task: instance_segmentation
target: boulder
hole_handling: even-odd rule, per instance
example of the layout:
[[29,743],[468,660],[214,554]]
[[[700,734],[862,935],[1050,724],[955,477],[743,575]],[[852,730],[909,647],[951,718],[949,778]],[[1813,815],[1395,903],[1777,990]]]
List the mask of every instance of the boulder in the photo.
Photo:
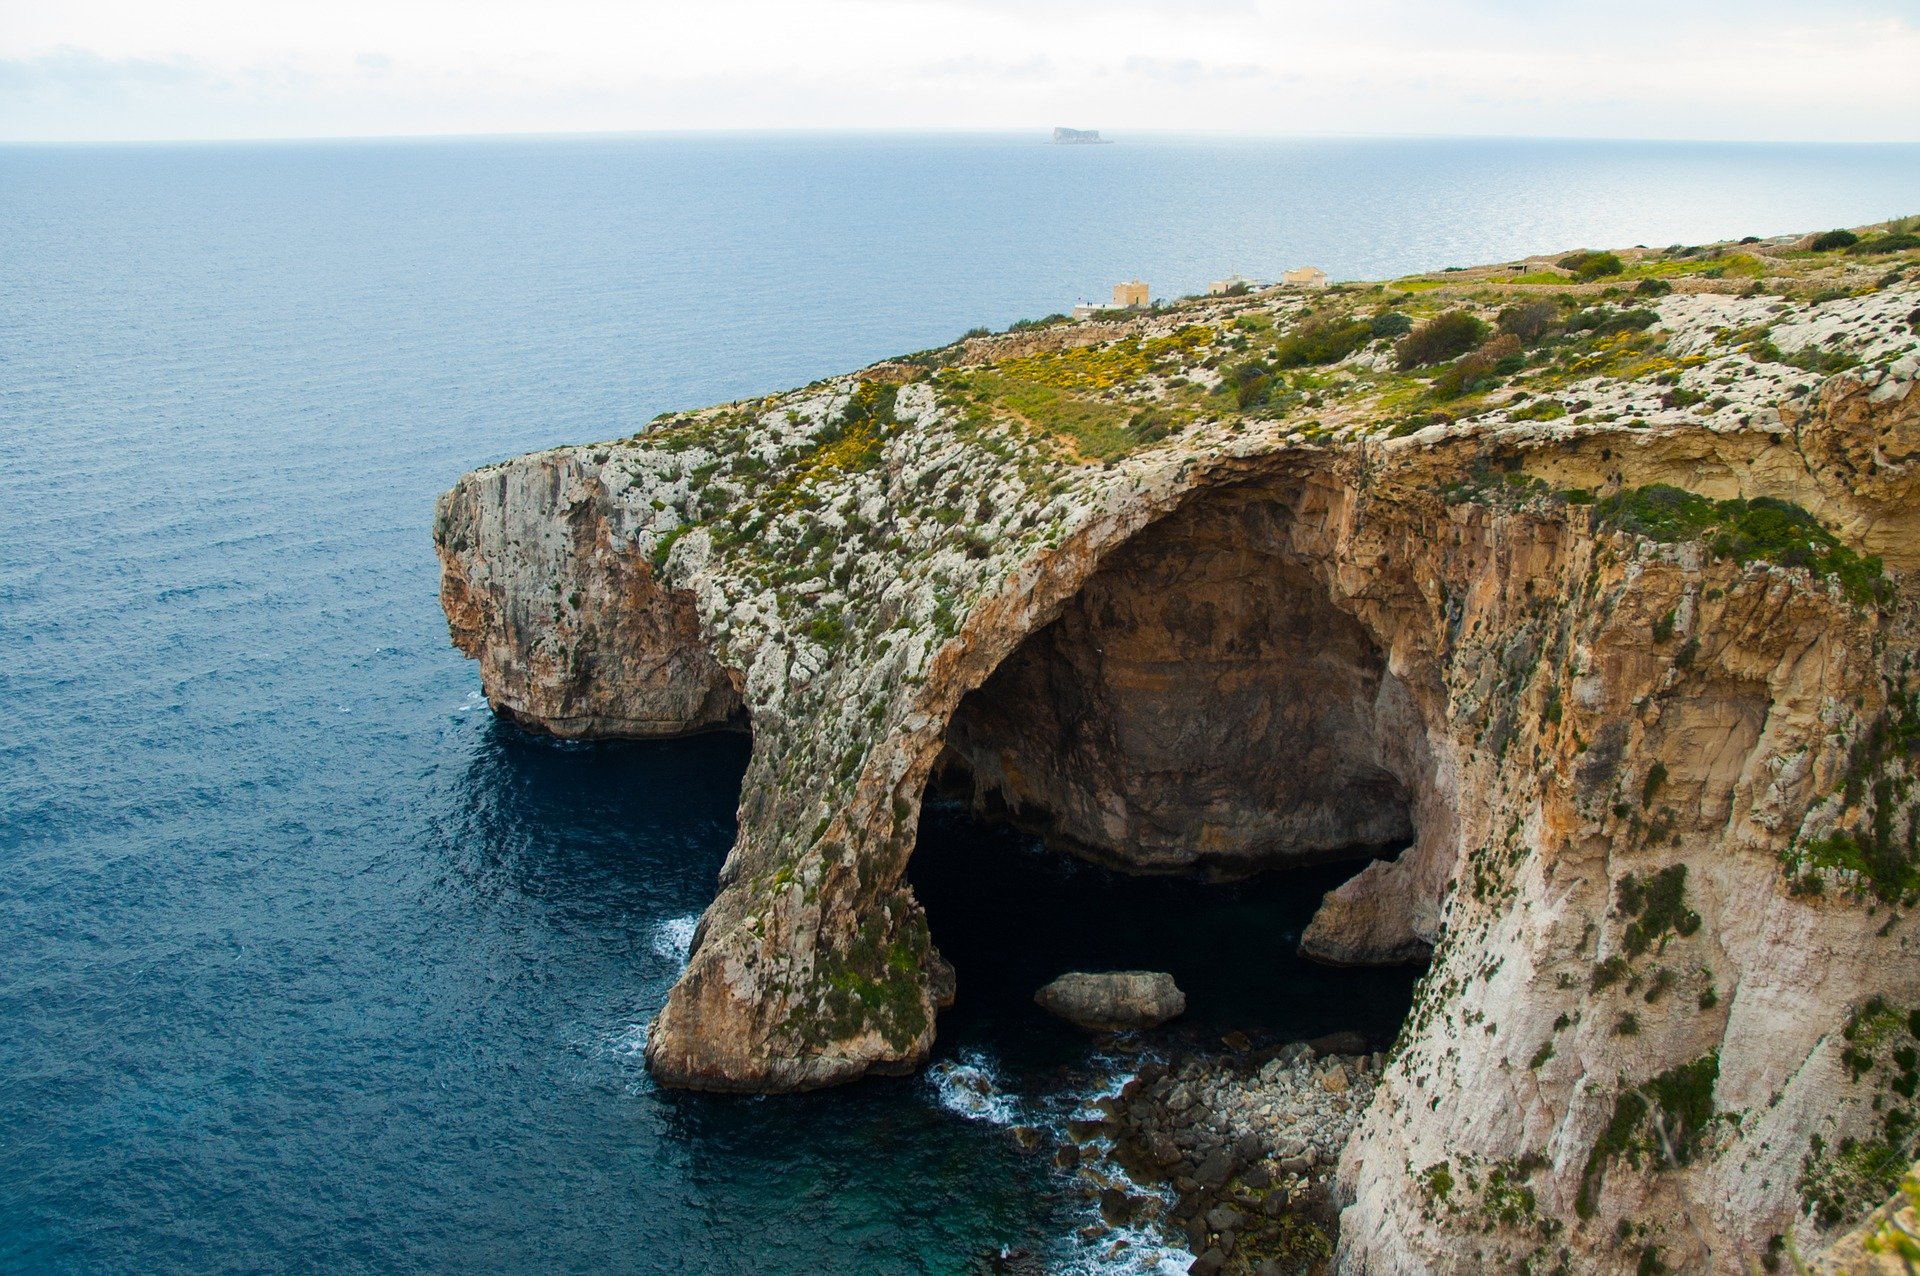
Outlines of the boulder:
[[1111,972],[1072,972],[1061,976],[1035,993],[1035,1001],[1044,1009],[1084,1029],[1103,1030],[1152,1027],[1183,1014],[1187,1000],[1170,975],[1163,972],[1117,971]]
[[1140,1201],[1120,1189],[1109,1187],[1101,1193],[1099,1207],[1103,1220],[1110,1226],[1124,1226],[1133,1220],[1139,1209]]
[[1315,1057],[1324,1057],[1330,1055],[1356,1055],[1365,1053],[1368,1046],[1367,1038],[1356,1032],[1344,1030],[1327,1034],[1309,1041],[1305,1044]]

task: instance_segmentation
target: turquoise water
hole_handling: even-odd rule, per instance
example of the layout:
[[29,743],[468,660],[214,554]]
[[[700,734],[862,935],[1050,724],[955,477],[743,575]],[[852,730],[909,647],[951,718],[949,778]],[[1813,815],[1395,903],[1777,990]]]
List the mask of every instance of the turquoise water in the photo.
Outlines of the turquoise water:
[[[1039,970],[1103,943],[1101,917],[1165,917],[1167,962],[1190,962],[1202,1028],[1265,1015],[1270,1033],[1392,1027],[1407,977],[1294,970],[1284,953],[1321,879],[1145,902],[1127,883],[1088,879],[936,806],[927,839],[1090,909],[1014,949],[992,929],[993,895],[928,858],[936,937],[967,961],[941,1050],[999,1077],[1001,1104],[980,1113],[924,1077],[782,1100],[717,1100],[655,1091],[638,1052],[730,840],[744,741],[569,747],[522,737],[489,720],[473,670],[446,645],[428,533],[433,497],[468,467],[527,449],[633,431],[658,411],[781,387],[1069,304],[1136,273],[1167,294],[1312,261],[1338,276],[1381,275],[1582,244],[1659,243],[1841,224],[1920,210],[1920,149],[1509,143],[1269,143],[1163,139],[1099,148],[1047,148],[1023,138],[744,137],[0,150],[0,759],[0,1271],[533,1270],[783,1272],[956,1271],[998,1245],[1059,1248],[1084,1208],[1003,1126],[1039,1116],[1099,1058],[1025,1011],[1023,987]],[[1234,960],[1209,969],[1191,941],[1213,928]]]

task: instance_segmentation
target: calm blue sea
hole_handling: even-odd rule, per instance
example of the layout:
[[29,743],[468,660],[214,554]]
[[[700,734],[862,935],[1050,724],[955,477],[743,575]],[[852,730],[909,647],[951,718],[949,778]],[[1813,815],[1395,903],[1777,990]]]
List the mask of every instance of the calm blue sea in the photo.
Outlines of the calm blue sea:
[[[1412,976],[1299,970],[1288,941],[1330,876],[1151,894],[1054,861],[936,804],[918,877],[963,980],[941,1074],[791,1099],[720,1100],[658,1092],[638,1052],[731,838],[744,740],[581,748],[525,738],[489,720],[473,670],[446,645],[428,531],[433,498],[466,468],[530,448],[631,432],[660,411],[784,386],[1069,304],[1137,274],[1163,295],[1312,262],[1339,276],[1379,276],[1543,250],[1818,228],[1920,211],[1920,149],[1508,142],[1266,142],[1158,138],[1058,149],[1024,137],[734,137],[0,149],[0,1192],[0,1271],[956,1271],[1001,1244],[1060,1254],[1086,1209],[1044,1156],[1021,1151],[1006,1125],[1058,1116],[1056,1094],[1107,1063],[1024,1008],[1033,981],[1065,962],[1105,960],[1116,925],[1156,930],[1154,956],[1196,986],[1194,1030],[1391,1032]],[[1061,904],[995,932],[999,882]]]

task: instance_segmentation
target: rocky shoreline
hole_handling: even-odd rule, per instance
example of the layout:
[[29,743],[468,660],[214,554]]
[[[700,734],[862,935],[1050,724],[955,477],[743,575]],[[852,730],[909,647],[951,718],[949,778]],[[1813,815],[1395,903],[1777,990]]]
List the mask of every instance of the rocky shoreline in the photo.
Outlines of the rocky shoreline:
[[[1305,1276],[1327,1270],[1339,1235],[1334,1175],[1343,1150],[1357,1127],[1385,1063],[1357,1034],[1339,1033],[1310,1042],[1257,1046],[1239,1034],[1228,1034],[1224,1050],[1195,1051],[1145,1063],[1115,1092],[1089,1101],[1081,1119],[1069,1120],[1053,1159],[1062,1169],[1077,1172],[1079,1190],[1097,1207],[1100,1220],[1080,1230],[1079,1242],[1109,1260],[1123,1259],[1141,1231],[1161,1237],[1167,1246],[1184,1252],[1180,1265],[1199,1276],[1245,1273],[1255,1276]],[[1007,1253],[988,1265],[991,1271],[1029,1271],[1029,1255]],[[1013,1135],[1037,1148],[1045,1137],[1034,1127],[1018,1126]]]

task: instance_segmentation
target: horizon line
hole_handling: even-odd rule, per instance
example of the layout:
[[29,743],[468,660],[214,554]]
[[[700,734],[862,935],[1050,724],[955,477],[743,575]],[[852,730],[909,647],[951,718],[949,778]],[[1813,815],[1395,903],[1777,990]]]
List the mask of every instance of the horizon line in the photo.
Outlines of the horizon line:
[[[1036,145],[1051,145],[1051,125],[1029,128],[953,126],[881,127],[833,126],[778,126],[581,130],[525,130],[425,133],[273,134],[254,136],[220,136],[97,138],[0,138],[0,147],[47,148],[286,145],[694,138],[921,137],[1032,137]],[[1238,130],[1124,128],[1104,142],[1121,143],[1130,135],[1138,138],[1305,142],[1376,142],[1447,141],[1821,147],[1920,147],[1920,137],[1904,140],[1837,138],[1822,139],[1648,136],[1585,134],[1452,133],[1293,133]]]

